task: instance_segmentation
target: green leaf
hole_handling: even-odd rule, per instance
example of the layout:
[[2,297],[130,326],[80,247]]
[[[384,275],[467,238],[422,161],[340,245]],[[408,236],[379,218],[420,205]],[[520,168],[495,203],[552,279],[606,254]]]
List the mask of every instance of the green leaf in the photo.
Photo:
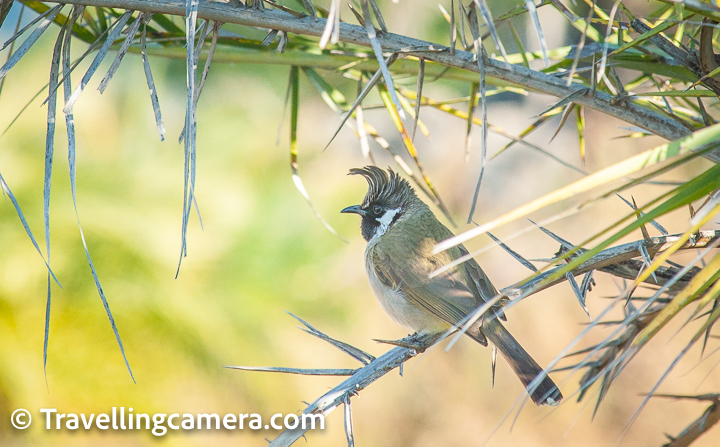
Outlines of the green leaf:
[[682,139],[656,147],[622,161],[543,196],[530,202],[486,223],[444,241],[436,245],[435,252],[441,252],[507,223],[523,217],[542,208],[577,195],[639,171],[676,156],[703,149],[720,147],[720,125],[715,125],[696,132]]

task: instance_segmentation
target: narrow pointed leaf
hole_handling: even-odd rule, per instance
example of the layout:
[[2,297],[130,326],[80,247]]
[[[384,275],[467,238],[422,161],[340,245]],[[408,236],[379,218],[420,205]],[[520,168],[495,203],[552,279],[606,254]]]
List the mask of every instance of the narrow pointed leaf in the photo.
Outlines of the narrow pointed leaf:
[[153,16],[148,13],[143,13],[142,18],[144,23],[141,38],[141,54],[145,76],[149,91],[157,128],[161,141],[164,141],[164,135],[166,131],[164,126],[156,88],[155,86],[147,53],[146,46],[147,23]]
[[[65,113],[67,134],[68,138],[68,160],[70,183],[74,209],[79,230],[81,240],[95,285],[119,347],[120,351],[133,383],[135,383],[135,379],[124,349],[117,326],[110,309],[109,304],[102,287],[94,264],[91,257],[80,221],[77,204],[76,187],[76,157],[75,136],[74,119],[71,111]],[[72,94],[72,90],[70,78],[71,66],[70,61],[71,33],[67,32],[64,37],[62,57],[62,62],[63,72],[66,77],[64,84],[64,98],[67,105]],[[74,24],[84,12],[85,8],[81,6],[74,6],[70,24]]]
[[538,36],[538,39],[540,43],[544,62],[546,67],[549,65],[547,46],[540,23],[537,14],[536,8],[533,0],[525,0],[526,7],[530,14]]
[[484,224],[453,237],[436,245],[435,252],[440,252],[457,245],[510,221],[526,216],[530,213],[549,205],[576,195],[654,165],[670,158],[690,152],[705,150],[716,147],[720,147],[720,124],[697,131],[689,136],[673,142],[664,144],[653,149],[648,150],[615,164],[532,201]]
[[114,26],[94,59],[80,83],[73,92],[71,96],[66,101],[63,112],[67,114],[71,112],[75,103],[104,58],[116,39],[118,38],[123,28],[132,15],[133,11],[126,11],[114,24]]
[[344,242],[349,242],[341,236],[337,232],[322,216],[315,208],[299,175],[298,168],[297,133],[299,106],[299,67],[293,66],[290,72],[291,98],[290,104],[291,108],[290,143],[290,159],[293,183],[310,207],[313,212],[327,230]]
[[64,4],[60,4],[51,9],[47,16],[41,19],[38,26],[31,34],[19,47],[0,69],[0,79],[3,79],[5,76],[27,52],[30,48],[39,38],[53,21],[60,11]]

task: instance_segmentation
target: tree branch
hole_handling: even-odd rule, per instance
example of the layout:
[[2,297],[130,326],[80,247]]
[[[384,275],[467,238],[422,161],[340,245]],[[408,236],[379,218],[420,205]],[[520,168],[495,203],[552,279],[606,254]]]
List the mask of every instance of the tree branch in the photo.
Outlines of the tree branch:
[[[596,110],[632,124],[669,140],[674,140],[690,134],[689,130],[666,116],[629,102],[619,101],[611,95],[597,91],[591,92],[582,85],[565,86],[565,80],[521,66],[490,59],[484,65],[489,82],[505,81],[539,92],[562,98],[579,91],[586,90],[584,94],[574,97],[573,102]],[[198,8],[198,18],[276,30],[302,35],[321,36],[327,20],[308,16],[296,17],[286,12],[267,9],[261,11],[233,6],[229,4],[203,1]],[[457,50],[452,55],[446,46],[391,33],[383,33],[377,36],[383,51],[409,53],[429,61],[475,73],[479,70],[473,53]],[[62,3],[115,8],[185,16],[185,2],[178,0],[68,0]],[[365,29],[359,26],[341,22],[339,32],[339,39],[343,42],[370,47],[370,42]]]
[[[641,247],[645,247],[652,258],[668,248],[683,235],[681,234],[654,237],[649,240],[642,240],[607,249],[602,251],[574,269],[571,274],[577,276],[593,270],[599,270],[628,279],[635,279],[643,263],[628,262],[634,258],[641,257]],[[541,285],[540,291],[566,280],[565,276],[558,278],[551,282],[543,282],[563,267],[557,267],[535,277],[529,281],[517,283],[500,290],[511,299],[536,286]],[[703,248],[720,238],[720,231],[716,230],[700,231],[694,238],[690,238],[680,249],[692,249]],[[672,277],[673,269],[668,269],[657,275],[657,281],[651,276],[645,282],[662,286]],[[672,286],[671,290],[684,288],[693,275],[689,274],[679,280]]]
[[[327,415],[354,395],[389,372],[399,367],[440,340],[444,334],[424,334],[403,341],[417,346],[415,348],[399,346],[374,359],[368,364],[354,371],[353,375],[306,407],[302,414],[318,414]],[[602,270],[614,265],[623,264],[635,257],[641,257],[640,247],[645,247],[652,256],[670,247],[681,235],[677,234],[642,240],[607,249],[599,253],[572,271],[572,275],[577,276],[593,270]],[[567,276],[563,276],[552,282],[542,282],[561,267],[557,267],[527,282],[505,288],[501,291],[509,297],[520,296],[525,292],[531,290],[535,293],[563,281],[567,280]],[[681,249],[692,249],[706,247],[720,238],[720,230],[701,232],[681,247]],[[269,444],[270,447],[290,446],[310,429],[299,427],[295,429],[287,429]],[[270,367],[230,367],[240,369],[262,371],[282,372],[282,368]],[[341,371],[348,373],[353,370],[308,370],[307,375],[318,375],[318,371]],[[303,374],[301,369],[288,368],[288,373]],[[679,281],[686,285],[690,278],[684,277]],[[664,284],[662,277],[658,275],[658,284]],[[631,269],[633,265],[625,265],[625,272]],[[332,339],[322,334],[321,339]],[[635,276],[640,272],[636,270]]]

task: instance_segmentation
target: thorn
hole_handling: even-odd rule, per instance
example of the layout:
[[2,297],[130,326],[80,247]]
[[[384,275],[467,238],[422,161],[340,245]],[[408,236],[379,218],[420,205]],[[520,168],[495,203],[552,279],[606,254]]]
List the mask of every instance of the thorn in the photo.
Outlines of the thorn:
[[394,340],[372,339],[377,342],[415,350],[418,352],[422,352],[427,348],[419,342],[413,340],[409,340],[407,339]]
[[492,362],[491,360],[492,378],[492,388],[494,388],[495,378],[496,365],[497,353],[497,348],[493,344],[492,349],[491,356]]
[[[643,239],[651,243],[652,243],[652,240],[649,234],[645,225],[644,224],[640,227],[643,237]],[[635,210],[636,217],[639,219],[641,218],[641,214],[636,204],[635,200],[633,196],[631,196],[633,209]]]

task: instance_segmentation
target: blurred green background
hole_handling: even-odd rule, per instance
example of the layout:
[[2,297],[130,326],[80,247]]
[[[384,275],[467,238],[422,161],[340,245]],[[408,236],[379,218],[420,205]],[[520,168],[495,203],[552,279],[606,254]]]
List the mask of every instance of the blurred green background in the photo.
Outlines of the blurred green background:
[[[364,244],[355,217],[338,214],[341,208],[361,201],[367,185],[359,178],[345,176],[349,168],[365,164],[355,135],[347,129],[323,152],[340,121],[302,77],[299,133],[300,173],[318,211],[350,242],[344,243],[323,228],[290,180],[287,116],[276,144],[289,67],[214,63],[199,105],[197,194],[204,230],[193,212],[188,235],[188,256],[174,279],[179,255],[183,178],[183,148],[175,142],[184,122],[185,61],[151,58],[167,132],[166,142],[159,142],[139,55],[129,54],[103,96],[95,88],[110,61],[105,61],[76,104],[78,208],[86,239],[138,384],[131,383],[87,265],[72,205],[67,169],[64,121],[59,113],[51,208],[51,265],[63,288],[54,285],[46,383],[42,362],[46,272],[7,197],[0,206],[0,445],[169,445],[186,446],[261,445],[278,434],[272,431],[175,432],[158,439],[147,432],[45,431],[38,409],[57,408],[59,412],[100,413],[122,406],[146,413],[295,413],[343,379],[327,377],[308,377],[227,370],[223,365],[349,368],[359,366],[334,348],[299,331],[288,310],[332,336],[379,355],[389,348],[371,340],[405,337],[406,331],[384,314],[368,286],[363,265]],[[641,353],[616,382],[593,421],[592,404],[568,402],[554,410],[525,407],[510,431],[513,415],[494,432],[523,390],[501,359],[494,390],[490,381],[490,351],[466,340],[447,353],[439,347],[406,365],[403,378],[393,372],[353,399],[355,434],[359,445],[473,445],[598,446],[619,444],[622,430],[646,393],[685,343],[659,336],[652,356]],[[465,221],[479,169],[479,128],[469,163],[464,163],[464,122],[429,109],[421,112],[432,138],[416,137],[421,159],[457,221]],[[578,178],[577,174],[536,153],[518,146],[488,164],[475,220],[482,222]],[[42,199],[46,108],[39,106],[43,93],[0,140],[0,171],[15,194],[36,237],[42,242]],[[589,321],[566,283],[539,294],[509,312],[508,327],[542,365],[548,363]],[[56,28],[52,28],[8,76],[0,100],[0,128],[4,128],[47,79]],[[663,444],[663,433],[676,434],[701,413],[705,405],[654,399],[624,437],[624,445],[651,446]],[[615,140],[624,124],[588,111],[588,154],[585,169],[592,172],[661,142],[658,138]],[[391,31],[439,42],[446,41],[446,25],[434,1],[379,2]],[[505,94],[490,99],[489,121],[517,134],[555,99]],[[717,392],[720,388],[714,357],[698,365],[699,352],[693,351],[659,389],[670,394]],[[549,227],[574,243],[629,211],[619,200],[608,200]],[[499,288],[524,278],[529,271],[495,247],[477,258]],[[539,132],[530,139],[577,166],[581,163],[572,124],[548,145],[553,128]],[[509,243],[527,258],[548,258],[557,250],[557,243],[535,230]],[[343,415],[338,411],[327,417],[325,430],[308,434],[309,445],[344,445]],[[551,47],[576,42],[576,35],[551,10],[539,11]],[[618,290],[611,277],[600,274],[587,305],[596,316]],[[433,100],[467,96],[469,85],[439,81],[425,86]],[[366,117],[397,148],[400,141],[385,110],[367,110]],[[33,411],[34,426],[23,432],[12,429],[8,417],[16,407]],[[698,162],[666,175],[664,180],[684,180],[708,167]],[[631,191],[640,204],[665,191],[663,186],[640,186]],[[353,99],[355,84],[331,73],[327,78]],[[557,374],[557,380],[567,397],[577,386],[577,378]],[[686,222],[687,214],[678,212],[660,221],[670,230]],[[530,24],[520,30],[529,50],[538,47]],[[380,167],[395,165],[378,146],[371,147]],[[720,435],[710,432],[696,446],[718,445]],[[496,232],[507,236],[529,224],[519,221]],[[507,142],[492,134],[490,154]],[[554,206],[532,217],[542,219],[562,209]],[[599,330],[586,339],[586,346],[608,334]],[[470,243],[472,249],[490,245],[483,237]],[[415,78],[398,79],[399,84],[415,85]],[[381,103],[372,94],[366,104]],[[645,2],[628,2],[640,10]]]

